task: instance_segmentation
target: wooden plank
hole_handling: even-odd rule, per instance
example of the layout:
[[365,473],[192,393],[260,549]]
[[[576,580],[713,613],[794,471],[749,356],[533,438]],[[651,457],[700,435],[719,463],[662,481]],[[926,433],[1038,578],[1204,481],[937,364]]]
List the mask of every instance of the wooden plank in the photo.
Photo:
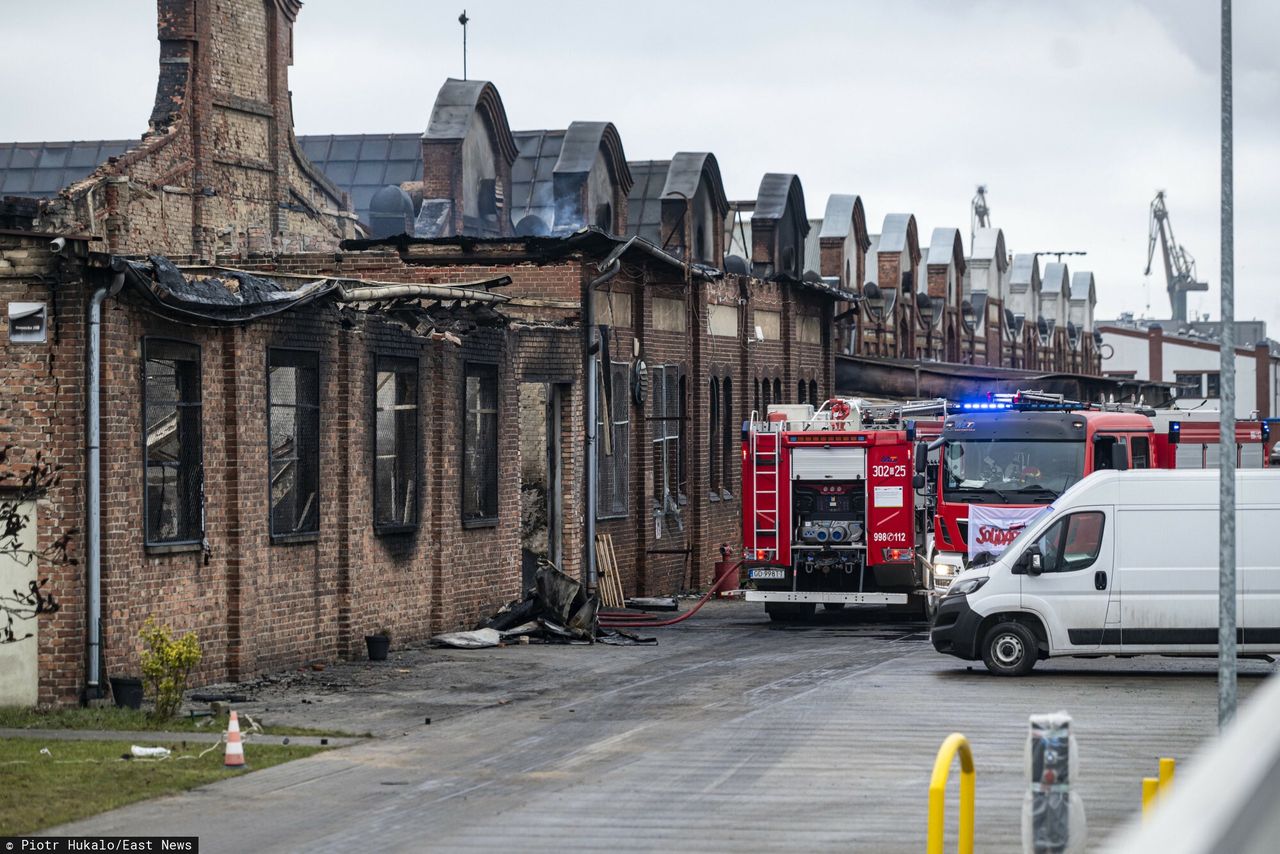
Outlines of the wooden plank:
[[619,607],[625,606],[625,597],[621,583],[620,574],[613,542],[611,534],[606,534],[606,541],[609,554],[609,562],[612,569],[612,579],[614,587],[614,591]]

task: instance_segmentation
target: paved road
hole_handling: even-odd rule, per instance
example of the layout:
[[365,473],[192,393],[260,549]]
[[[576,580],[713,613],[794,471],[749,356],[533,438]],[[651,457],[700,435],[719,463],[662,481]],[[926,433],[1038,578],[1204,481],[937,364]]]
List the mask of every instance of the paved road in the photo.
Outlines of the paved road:
[[[979,850],[1018,852],[1023,748],[1027,714],[1065,709],[1074,715],[1080,746],[1079,780],[1095,844],[1136,810],[1142,776],[1153,773],[1158,754],[1186,758],[1214,729],[1216,694],[1213,661],[1130,660],[1050,662],[1022,680],[998,679],[932,651],[923,627],[841,615],[809,628],[770,627],[757,605],[719,602],[688,623],[661,631],[659,647],[520,647],[463,653],[424,652],[395,671],[404,679],[348,691],[307,709],[326,708],[330,724],[367,709],[385,737],[56,829],[57,834],[165,833],[200,836],[203,852],[282,851],[670,851],[850,850],[887,852],[923,850],[927,781],[937,746],[953,730],[972,739],[977,767]],[[469,686],[459,668],[484,671],[489,691],[427,727],[417,715],[439,702],[450,679]],[[1242,663],[1242,692],[1247,696],[1271,666]]]

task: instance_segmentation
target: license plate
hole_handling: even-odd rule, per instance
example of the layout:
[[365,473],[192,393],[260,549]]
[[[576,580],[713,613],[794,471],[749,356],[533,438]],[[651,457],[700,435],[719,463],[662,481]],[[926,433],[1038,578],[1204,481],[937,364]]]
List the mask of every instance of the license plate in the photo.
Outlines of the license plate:
[[750,579],[773,580],[782,580],[785,576],[785,570],[774,568],[765,568],[763,569],[752,569],[748,570],[748,576]]

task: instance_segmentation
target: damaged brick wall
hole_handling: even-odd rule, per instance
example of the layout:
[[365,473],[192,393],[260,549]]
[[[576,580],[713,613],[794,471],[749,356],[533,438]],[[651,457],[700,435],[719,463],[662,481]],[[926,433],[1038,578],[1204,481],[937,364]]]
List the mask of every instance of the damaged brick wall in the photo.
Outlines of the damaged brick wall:
[[119,253],[189,255],[207,259],[244,252],[286,252],[335,248],[341,239],[356,235],[349,199],[307,160],[295,141],[288,78],[293,49],[293,23],[301,3],[291,0],[158,0],[158,34],[161,45],[157,92],[147,132],[132,150],[99,166],[92,175],[70,187],[46,205],[40,220],[46,230],[100,234],[111,251]]

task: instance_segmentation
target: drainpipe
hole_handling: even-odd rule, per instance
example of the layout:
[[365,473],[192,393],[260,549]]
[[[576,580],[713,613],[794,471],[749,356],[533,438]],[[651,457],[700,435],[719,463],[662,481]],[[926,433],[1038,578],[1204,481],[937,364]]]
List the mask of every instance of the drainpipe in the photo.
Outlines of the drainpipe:
[[118,259],[112,259],[113,278],[110,285],[96,288],[90,299],[88,320],[89,330],[87,360],[87,414],[86,421],[87,541],[86,546],[88,586],[88,672],[86,696],[102,697],[100,666],[101,650],[101,556],[100,435],[101,337],[102,306],[107,297],[118,294],[124,283],[124,263]]
[[585,387],[586,439],[585,443],[586,473],[584,565],[588,596],[596,592],[598,575],[594,543],[596,527],[595,509],[598,487],[597,448],[598,393],[596,383],[596,353],[600,350],[595,338],[594,289],[614,278],[620,271],[620,256],[632,242],[633,238],[614,250],[597,269],[602,272],[587,284],[584,300],[584,347],[586,379]]

